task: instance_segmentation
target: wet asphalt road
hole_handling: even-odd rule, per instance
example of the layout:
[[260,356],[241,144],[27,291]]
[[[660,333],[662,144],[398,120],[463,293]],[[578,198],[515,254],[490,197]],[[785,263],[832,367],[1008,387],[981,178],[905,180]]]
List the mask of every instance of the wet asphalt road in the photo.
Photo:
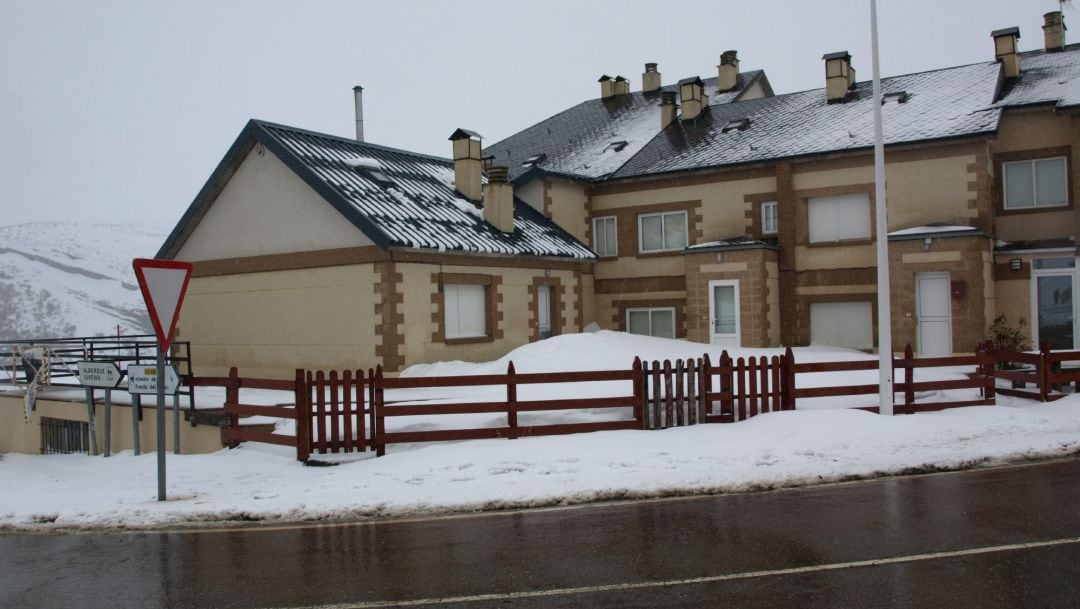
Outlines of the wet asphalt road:
[[243,608],[349,606],[486,608],[503,607],[844,607],[1055,608],[1080,607],[1080,461],[1072,460],[991,470],[901,478],[755,494],[664,500],[568,509],[352,525],[203,532],[0,536],[0,608],[228,607]]

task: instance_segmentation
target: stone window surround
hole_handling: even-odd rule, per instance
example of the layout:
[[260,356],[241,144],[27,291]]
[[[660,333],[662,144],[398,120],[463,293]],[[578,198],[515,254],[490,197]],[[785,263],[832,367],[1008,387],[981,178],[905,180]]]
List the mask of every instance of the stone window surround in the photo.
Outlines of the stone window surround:
[[[590,219],[590,242],[593,246],[595,251],[600,258],[616,258],[619,254],[619,239],[618,230],[619,224],[617,215],[609,214],[610,215],[596,216]],[[606,220],[611,219],[615,224],[615,253],[603,254],[596,249],[596,225],[598,220]]]
[[[689,212],[685,210],[672,210],[667,211],[643,213],[639,213],[636,218],[637,230],[637,250],[639,255],[648,255],[675,252],[682,252],[686,246],[690,245],[689,236],[690,232],[689,225]],[[671,216],[679,214],[682,214],[684,219],[685,239],[685,244],[681,247],[663,247],[653,250],[644,251],[644,237],[642,228],[643,222],[646,218],[658,217],[661,221],[661,241],[666,234],[665,225],[667,216]]]
[[[472,344],[476,343],[493,342],[497,337],[497,301],[496,297],[498,278],[491,275],[455,273],[433,273],[432,278],[437,287],[432,296],[432,301],[436,306],[436,310],[432,315],[432,320],[436,325],[436,330],[432,336],[432,342],[436,343],[441,342],[449,345]],[[446,338],[445,307],[445,296],[444,287],[448,284],[483,285],[485,296],[485,336],[464,338]]]
[[626,313],[627,309],[650,308],[675,308],[675,332],[676,338],[686,338],[686,314],[685,310],[686,298],[660,298],[658,299],[613,300],[611,307],[616,311],[613,317],[613,325],[616,330],[626,332]]
[[[674,250],[643,253],[638,252],[639,235],[637,217],[642,214],[676,211],[687,211],[687,219],[688,245],[700,242],[702,238],[702,230],[701,199],[675,202],[608,208],[592,211],[587,225],[591,233],[592,218],[616,216],[618,257],[639,258],[646,258],[684,255],[682,250]],[[611,260],[606,256],[603,260]]]
[[[1075,181],[1072,176],[1071,146],[1063,146],[997,153],[993,155],[994,179],[994,203],[995,213],[999,215],[1012,215],[1038,213],[1050,213],[1071,210],[1074,206],[1073,190]],[[1062,206],[1022,208],[1018,209],[1005,209],[1004,204],[1004,164],[1008,162],[1031,160],[1036,160],[1057,157],[1064,157],[1066,165],[1065,172],[1067,184],[1066,194],[1067,198],[1067,204]]]
[[[869,183],[845,185],[795,191],[796,209],[796,226],[795,245],[814,248],[823,247],[842,247],[846,246],[872,244],[876,233],[876,224],[874,184]],[[808,200],[815,197],[844,195],[846,194],[868,194],[870,210],[870,237],[865,239],[854,239],[841,241],[819,242],[809,242]]]
[[[652,313],[657,312],[665,312],[670,311],[672,315],[672,321],[673,325],[672,330],[673,337],[677,332],[677,319],[676,308],[672,306],[656,307],[637,307],[629,306],[623,312],[625,319],[626,330],[629,334],[629,317],[632,312],[646,312],[650,314],[650,330],[653,330],[652,321]],[[650,333],[646,336],[658,336]]]

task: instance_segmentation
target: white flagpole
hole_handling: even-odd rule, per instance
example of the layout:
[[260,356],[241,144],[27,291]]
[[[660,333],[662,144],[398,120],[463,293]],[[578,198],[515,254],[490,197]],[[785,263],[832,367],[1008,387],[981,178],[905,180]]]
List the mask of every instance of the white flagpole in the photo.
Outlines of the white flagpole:
[[882,116],[882,98],[880,82],[878,44],[876,0],[870,0],[873,74],[873,96],[875,141],[874,145],[877,261],[878,337],[879,359],[879,414],[890,416],[893,414],[893,392],[891,318],[887,231],[886,196]]

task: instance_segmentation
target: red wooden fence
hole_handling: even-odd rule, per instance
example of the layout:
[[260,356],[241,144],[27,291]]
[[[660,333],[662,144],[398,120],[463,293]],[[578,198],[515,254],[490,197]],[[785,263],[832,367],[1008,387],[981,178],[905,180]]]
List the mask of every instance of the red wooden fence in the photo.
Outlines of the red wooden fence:
[[[383,377],[381,366],[375,370],[374,392],[375,424],[375,443],[378,456],[384,455],[387,444],[496,438],[516,438],[526,436],[563,434],[622,429],[641,429],[643,410],[643,377],[640,359],[635,358],[634,366],[628,370],[517,374],[511,361],[506,374],[447,377]],[[392,404],[385,401],[384,390],[392,389],[499,386],[505,386],[505,399],[491,402],[423,404]],[[506,413],[506,425],[501,427],[397,432],[386,432],[385,417],[467,414],[471,413]],[[594,382],[600,381],[630,381],[633,389],[630,395],[613,397],[571,398],[548,400],[518,401],[517,388],[522,385],[537,384]],[[633,407],[634,420],[524,426],[518,425],[518,413],[537,411]]]
[[[372,406],[371,394],[373,385],[374,372],[369,369],[367,373],[359,369],[354,372],[346,370],[339,375],[337,371],[330,371],[328,375],[322,371],[315,372],[307,371],[300,391],[297,395],[297,409],[300,413],[297,428],[297,443],[307,443],[308,452],[329,453],[347,453],[367,450],[370,430],[374,429],[375,410]],[[298,380],[304,372],[297,370]]]
[[709,356],[705,355],[702,379],[702,394],[707,405],[705,423],[727,423],[745,420],[763,413],[794,409],[794,404],[788,390],[789,384],[793,379],[788,368],[793,359],[790,350],[783,356],[763,356],[732,359],[725,350],[714,366]]
[[244,441],[250,441],[296,447],[298,460],[306,461],[308,457],[305,447],[293,436],[246,429],[238,423],[241,416],[263,416],[286,419],[297,419],[296,410],[290,405],[257,405],[240,403],[240,390],[244,388],[289,391],[297,395],[302,391],[303,383],[299,375],[293,380],[285,380],[241,378],[236,367],[231,367],[227,377],[192,377],[188,381],[192,387],[224,387],[226,391],[224,410],[229,426],[223,429],[223,435],[228,447],[234,448]]

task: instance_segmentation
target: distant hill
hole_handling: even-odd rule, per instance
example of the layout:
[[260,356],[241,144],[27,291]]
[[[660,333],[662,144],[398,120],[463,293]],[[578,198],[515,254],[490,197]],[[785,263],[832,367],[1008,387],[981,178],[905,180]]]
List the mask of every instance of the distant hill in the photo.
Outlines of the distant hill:
[[167,236],[167,230],[157,227],[67,222],[36,222],[0,227],[0,340],[106,335],[115,335],[119,324],[122,334],[143,334],[152,332],[131,265],[132,258],[153,256]]

